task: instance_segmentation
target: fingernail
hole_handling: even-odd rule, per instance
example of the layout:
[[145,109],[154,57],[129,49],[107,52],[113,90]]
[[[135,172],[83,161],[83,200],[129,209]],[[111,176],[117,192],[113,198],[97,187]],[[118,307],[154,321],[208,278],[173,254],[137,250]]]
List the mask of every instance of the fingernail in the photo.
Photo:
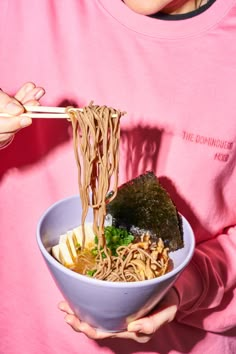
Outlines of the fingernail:
[[39,100],[44,94],[44,90],[43,89],[39,89],[39,91],[35,93],[34,97],[35,97],[36,100]]
[[31,118],[25,117],[21,119],[20,122],[21,127],[25,127],[30,125],[32,122]]
[[12,114],[16,114],[22,112],[22,107],[19,105],[15,103],[11,102],[7,104],[7,108],[6,106],[8,112],[6,113]]

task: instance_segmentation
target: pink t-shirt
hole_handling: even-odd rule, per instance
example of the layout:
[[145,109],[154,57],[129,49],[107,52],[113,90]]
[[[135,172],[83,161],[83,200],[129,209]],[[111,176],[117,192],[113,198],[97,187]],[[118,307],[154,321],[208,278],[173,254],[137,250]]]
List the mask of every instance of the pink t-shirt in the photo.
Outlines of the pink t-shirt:
[[92,99],[97,104],[104,104],[125,110],[127,114],[122,120],[120,184],[147,170],[153,170],[170,193],[179,210],[191,223],[196,235],[197,247],[193,260],[176,284],[181,300],[181,307],[176,320],[162,328],[149,343],[142,345],[131,341],[111,339],[97,342],[73,331],[64,322],[63,315],[56,307],[62,297],[47,270],[36,244],[35,232],[38,219],[48,206],[59,199],[78,192],[76,170],[72,146],[70,124],[66,121],[38,120],[18,134],[10,147],[0,152],[0,236],[1,262],[0,273],[1,295],[0,324],[0,354],[69,354],[192,353],[236,353],[236,268],[235,264],[236,252],[236,91],[236,0],[218,0],[205,12],[196,17],[179,21],[162,21],[133,13],[121,0],[33,0],[1,0],[0,5],[0,85],[3,90],[13,94],[25,81],[32,81],[46,89],[46,95],[42,100],[42,105],[87,105]]

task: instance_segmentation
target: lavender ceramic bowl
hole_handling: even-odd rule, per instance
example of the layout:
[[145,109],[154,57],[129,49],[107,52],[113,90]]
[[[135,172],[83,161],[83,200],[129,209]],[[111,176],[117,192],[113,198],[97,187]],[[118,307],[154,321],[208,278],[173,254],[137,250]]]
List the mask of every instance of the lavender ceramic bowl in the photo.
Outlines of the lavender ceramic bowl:
[[[120,331],[126,328],[129,322],[147,314],[163,297],[189,262],[193,254],[195,244],[193,232],[187,220],[183,216],[184,243],[186,245],[181,250],[169,253],[174,265],[172,271],[158,278],[150,280],[128,283],[103,281],[80,275],[70,270],[63,266],[51,256],[50,251],[53,246],[58,243],[59,236],[69,230],[78,226],[80,222],[81,206],[79,196],[73,196],[62,200],[51,206],[42,216],[38,224],[37,231],[37,243],[50,272],[62,294],[76,314],[84,321],[97,328],[108,331]],[[87,221],[92,222],[92,213],[89,213]]]

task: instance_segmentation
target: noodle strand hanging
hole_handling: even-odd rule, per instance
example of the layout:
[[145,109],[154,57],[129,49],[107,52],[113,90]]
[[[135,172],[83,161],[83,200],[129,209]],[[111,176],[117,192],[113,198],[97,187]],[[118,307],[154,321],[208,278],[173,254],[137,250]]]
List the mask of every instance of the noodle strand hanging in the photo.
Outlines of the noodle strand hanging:
[[85,235],[84,226],[89,207],[93,207],[93,226],[94,234],[98,236],[99,246],[105,248],[104,224],[106,213],[106,198],[109,191],[113,191],[114,193],[110,200],[114,199],[116,195],[118,186],[118,176],[119,168],[118,164],[119,158],[120,122],[120,118],[124,113],[106,106],[98,106],[91,103],[81,111],[72,107],[68,107],[67,112],[71,119],[73,130],[74,151],[78,170],[78,180],[79,190],[82,206],[82,217],[81,222],[83,234],[83,241],[82,248],[84,247],[85,241]]

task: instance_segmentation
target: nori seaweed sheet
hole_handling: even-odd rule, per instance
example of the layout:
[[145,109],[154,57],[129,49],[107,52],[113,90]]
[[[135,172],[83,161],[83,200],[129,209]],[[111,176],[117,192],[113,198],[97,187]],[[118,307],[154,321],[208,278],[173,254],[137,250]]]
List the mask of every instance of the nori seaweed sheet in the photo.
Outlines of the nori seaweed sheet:
[[107,214],[111,214],[113,225],[117,227],[124,227],[133,233],[137,236],[146,231],[149,231],[152,239],[161,237],[166,247],[169,247],[171,252],[183,247],[183,235],[182,222],[177,210],[167,191],[163,188],[154,173],[150,171],[145,173],[119,187],[117,195],[114,200],[107,203]]

